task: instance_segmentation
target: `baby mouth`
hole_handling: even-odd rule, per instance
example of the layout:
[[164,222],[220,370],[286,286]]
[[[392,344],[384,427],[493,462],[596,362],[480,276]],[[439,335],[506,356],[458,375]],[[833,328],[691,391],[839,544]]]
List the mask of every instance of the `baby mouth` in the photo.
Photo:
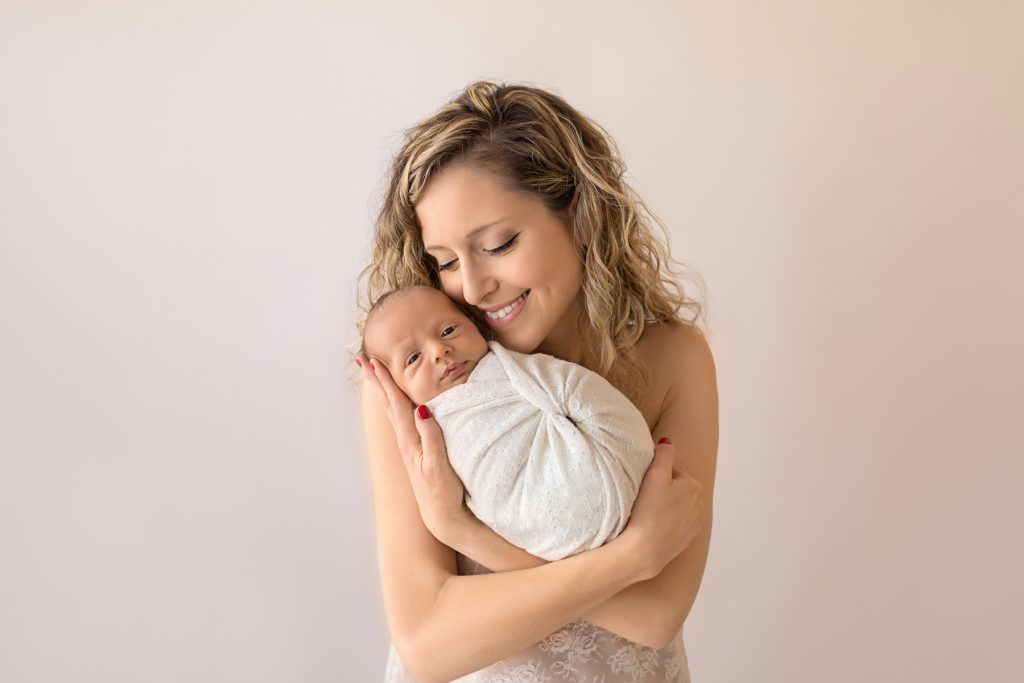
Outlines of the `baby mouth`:
[[496,311],[484,311],[487,318],[494,319],[500,319],[505,317],[521,302],[528,296],[531,290],[529,288],[515,300],[506,306]]
[[464,361],[462,362],[454,363],[446,368],[446,369],[442,376],[442,379],[446,379],[450,376],[459,374],[463,369],[467,363]]

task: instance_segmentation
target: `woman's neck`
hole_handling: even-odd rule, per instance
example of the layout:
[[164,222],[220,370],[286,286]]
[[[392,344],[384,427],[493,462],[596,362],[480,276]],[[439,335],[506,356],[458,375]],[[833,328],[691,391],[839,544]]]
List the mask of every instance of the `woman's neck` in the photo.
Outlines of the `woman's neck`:
[[550,355],[571,362],[584,365],[585,346],[581,326],[582,292],[574,300],[549,335],[541,343],[537,348],[536,352]]

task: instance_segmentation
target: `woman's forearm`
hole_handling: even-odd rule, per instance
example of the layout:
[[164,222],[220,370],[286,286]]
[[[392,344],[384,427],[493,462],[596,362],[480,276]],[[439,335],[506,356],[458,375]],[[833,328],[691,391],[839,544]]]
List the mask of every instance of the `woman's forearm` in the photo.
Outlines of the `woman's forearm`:
[[[664,611],[664,596],[658,589],[655,581],[651,580],[634,583],[581,616],[594,625],[643,645],[662,648],[665,635],[661,627],[662,619],[651,618]],[[470,515],[452,527],[447,537],[443,541],[450,547],[494,572],[504,572],[541,566],[549,562],[512,544],[477,518]]]
[[713,517],[709,498],[703,529],[687,548],[672,560],[657,576],[634,583],[622,591],[583,615],[587,621],[635,642],[653,647],[663,647],[676,637],[689,615],[701,585],[709,551]]
[[421,682],[448,681],[470,673],[531,646],[627,587],[639,579],[634,561],[637,551],[626,538],[620,537],[611,543],[574,556],[528,569],[476,575],[453,575],[441,586],[432,609],[418,627],[411,648],[415,662],[405,662]]
[[494,572],[504,572],[531,568],[547,564],[548,561],[534,555],[522,548],[515,546],[476,517],[469,515],[452,528],[447,537],[440,540],[450,547]]
[[[665,645],[661,619],[651,618],[664,611],[664,596],[654,580],[636,582],[594,607],[581,616],[594,625],[643,645],[656,648]],[[541,566],[549,562],[512,544],[476,517],[470,516],[453,528],[444,541],[450,547],[494,572],[504,572]]]

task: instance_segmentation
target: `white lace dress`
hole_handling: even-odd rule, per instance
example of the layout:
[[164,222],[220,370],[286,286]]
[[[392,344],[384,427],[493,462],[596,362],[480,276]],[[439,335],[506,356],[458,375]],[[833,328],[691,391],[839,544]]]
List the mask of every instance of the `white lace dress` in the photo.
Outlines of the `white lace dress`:
[[[583,620],[579,619],[564,626],[535,645],[489,666],[457,679],[455,683],[525,683],[558,682],[581,683],[690,683],[690,674],[681,632],[670,645],[657,649],[637,644]],[[384,683],[417,683],[407,671],[392,644],[389,650]],[[457,564],[460,575],[490,573],[488,569],[457,552]]]

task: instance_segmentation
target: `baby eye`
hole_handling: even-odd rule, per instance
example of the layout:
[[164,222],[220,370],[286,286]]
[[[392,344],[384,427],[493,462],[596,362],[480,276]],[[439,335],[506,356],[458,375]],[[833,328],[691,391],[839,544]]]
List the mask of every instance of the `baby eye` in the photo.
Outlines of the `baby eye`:
[[420,355],[420,352],[415,352],[408,357],[406,362],[406,366],[413,364],[417,360]]
[[512,248],[516,242],[518,238],[520,233],[516,233],[513,237],[503,244],[493,249],[485,249],[486,252],[490,254],[500,254],[505,252]]
[[443,338],[449,336],[455,332],[456,326],[449,326],[443,329],[440,336]]

